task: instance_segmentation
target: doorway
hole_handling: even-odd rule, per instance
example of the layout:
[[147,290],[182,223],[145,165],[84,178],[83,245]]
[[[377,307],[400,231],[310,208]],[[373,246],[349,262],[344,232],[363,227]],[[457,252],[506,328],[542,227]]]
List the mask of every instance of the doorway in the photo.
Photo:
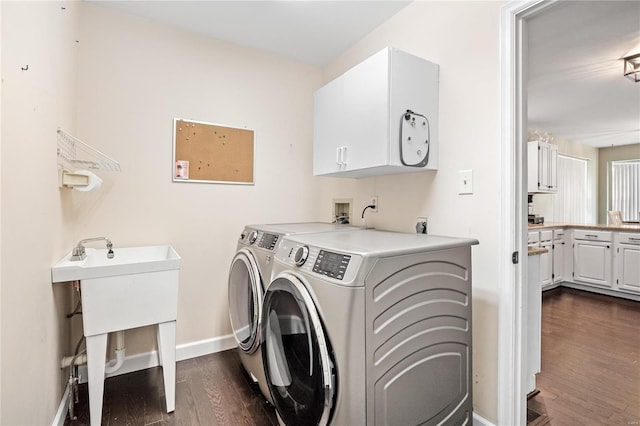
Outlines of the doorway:
[[553,5],[554,1],[531,0],[522,2],[510,2],[502,8],[500,23],[501,91],[501,163],[502,167],[501,192],[501,260],[500,281],[498,371],[499,378],[498,393],[498,424],[526,425],[526,383],[524,379],[524,366],[528,364],[524,338],[526,324],[523,315],[524,286],[527,275],[527,214],[526,163],[526,152],[523,148],[527,135],[526,115],[525,63],[526,59],[525,42],[526,20]]
[[[549,13],[551,8],[568,2],[531,0],[522,2],[511,2],[503,7],[501,14],[500,43],[501,64],[502,162],[502,210],[501,253],[503,262],[500,284],[499,361],[499,391],[498,414],[499,424],[524,424],[526,420],[526,403],[522,372],[527,360],[523,341],[525,322],[522,316],[523,287],[526,283],[528,265],[525,253],[527,227],[525,202],[526,188],[527,154],[523,148],[527,139],[528,124],[535,124],[534,105],[531,101],[531,111],[527,111],[527,96],[535,94],[533,89],[529,92],[527,86],[527,62],[534,51],[527,52],[527,31],[534,28],[534,18],[552,16],[558,21],[565,18],[558,17],[562,9],[558,6],[557,13]],[[597,67],[586,70],[583,66],[570,68],[573,78],[581,81],[578,77],[595,81],[594,76],[604,73],[611,64],[593,59]],[[581,136],[594,140],[605,136],[611,140],[618,133],[630,132],[602,132],[583,126]],[[598,43],[590,39],[589,52],[590,56]],[[569,96],[574,103],[580,100],[580,96]],[[635,14],[625,13],[625,19],[632,19]],[[599,14],[592,22],[602,18]],[[594,92],[601,98],[602,92]],[[599,118],[607,114],[595,114]],[[629,25],[618,25],[626,29]],[[568,108],[574,112],[580,110]],[[637,130],[637,118],[634,125]]]

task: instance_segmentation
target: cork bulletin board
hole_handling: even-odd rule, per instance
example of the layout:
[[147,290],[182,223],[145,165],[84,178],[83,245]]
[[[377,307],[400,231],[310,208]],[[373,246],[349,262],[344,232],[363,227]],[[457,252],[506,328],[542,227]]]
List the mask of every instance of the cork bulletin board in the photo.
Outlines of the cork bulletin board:
[[229,183],[238,184],[254,184],[254,131],[176,118],[174,122],[174,153],[173,180],[184,182]]

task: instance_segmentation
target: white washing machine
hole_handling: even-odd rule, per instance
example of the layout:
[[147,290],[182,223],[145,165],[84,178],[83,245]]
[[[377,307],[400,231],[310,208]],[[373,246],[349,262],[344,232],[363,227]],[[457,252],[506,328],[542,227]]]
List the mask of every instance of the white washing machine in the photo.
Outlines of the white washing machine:
[[478,240],[367,230],[363,231],[291,236],[283,238],[275,255],[271,281],[264,295],[261,350],[268,387],[281,424],[288,425],[455,425],[472,424],[471,344],[471,248]]
[[230,319],[235,339],[238,343],[240,358],[244,368],[251,378],[257,382],[264,396],[271,402],[270,396],[263,370],[263,365],[259,348],[260,344],[261,317],[264,288],[271,278],[272,256],[278,247],[282,237],[287,235],[354,230],[360,229],[352,226],[314,222],[307,223],[273,224],[249,225],[245,227],[238,241],[235,255],[231,263],[228,286],[229,308]]

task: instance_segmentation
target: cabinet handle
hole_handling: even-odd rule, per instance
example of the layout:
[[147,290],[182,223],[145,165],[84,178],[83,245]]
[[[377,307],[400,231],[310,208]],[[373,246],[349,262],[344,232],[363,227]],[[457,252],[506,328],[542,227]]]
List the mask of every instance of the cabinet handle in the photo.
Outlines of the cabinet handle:
[[629,237],[629,240],[632,241],[640,241],[640,238],[637,238]]
[[587,237],[597,238],[598,236],[599,235],[589,234],[585,234],[586,238]]
[[338,166],[345,166],[346,164],[346,160],[345,162],[346,156],[347,146],[341,146],[343,147],[338,147],[336,150],[336,162]]

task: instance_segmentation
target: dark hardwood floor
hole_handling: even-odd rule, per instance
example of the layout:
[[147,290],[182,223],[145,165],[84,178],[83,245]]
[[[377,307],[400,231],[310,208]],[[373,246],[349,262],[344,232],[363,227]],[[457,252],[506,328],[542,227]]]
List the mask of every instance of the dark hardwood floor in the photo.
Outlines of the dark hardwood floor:
[[[187,426],[242,425],[276,426],[277,422],[274,410],[260,394],[259,390],[249,383],[242,371],[239,358],[235,350],[231,350],[178,362],[176,369],[176,410],[172,413],[166,414],[162,373],[161,367],[153,368],[110,378],[105,381],[105,387],[102,420],[102,426],[125,425],[183,425]],[[71,422],[68,417],[64,425],[72,426],[89,425],[88,394],[87,384],[79,386],[79,402],[75,411],[77,419]]]
[[537,377],[537,387],[540,393],[529,400],[529,408],[548,415],[551,426],[574,425],[640,425],[640,303],[566,288],[561,288],[544,292],[542,308],[542,370]]
[[[553,426],[574,425],[640,425],[640,303],[569,289],[556,289],[544,293],[542,312],[542,371],[538,376],[537,383],[540,393],[529,400],[529,425],[538,426],[549,423]],[[237,353],[233,350],[177,362],[176,412],[168,414],[163,410],[165,403],[161,368],[155,368],[106,379],[102,424],[106,426],[117,425],[254,425],[276,426],[277,422],[274,411],[244,376]],[[80,403],[76,408],[77,421],[67,419],[65,426],[89,425],[87,384],[80,386]]]

